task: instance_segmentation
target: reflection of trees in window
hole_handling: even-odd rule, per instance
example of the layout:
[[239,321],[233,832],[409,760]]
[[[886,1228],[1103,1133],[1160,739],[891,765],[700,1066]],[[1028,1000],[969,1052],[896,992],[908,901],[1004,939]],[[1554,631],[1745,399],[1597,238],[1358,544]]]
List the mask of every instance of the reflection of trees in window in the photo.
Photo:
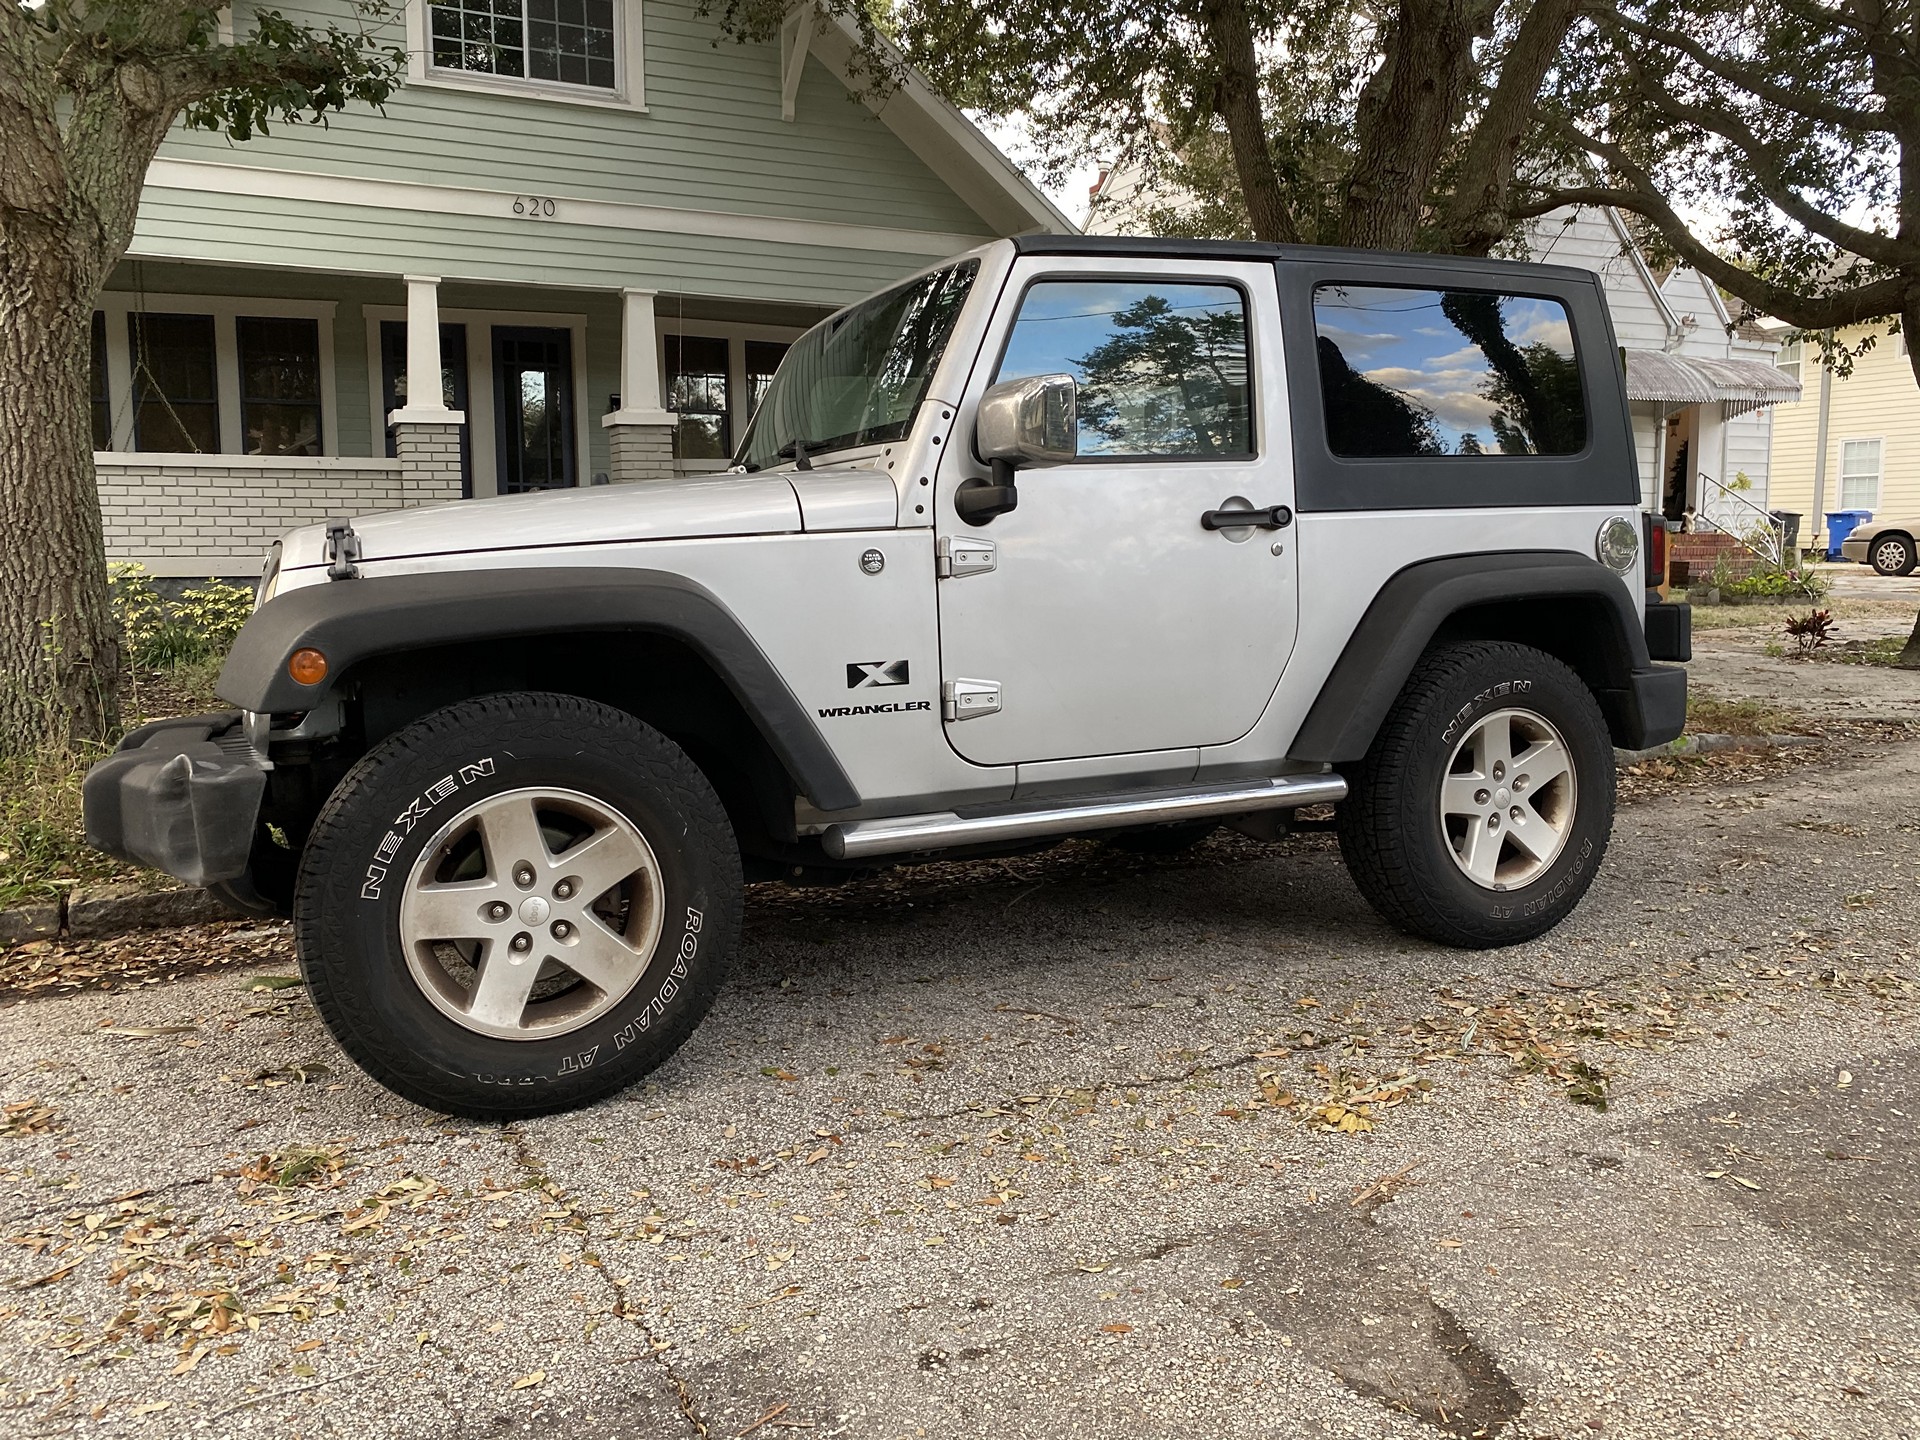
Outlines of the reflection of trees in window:
[[1112,314],[1113,335],[1073,363],[1083,375],[1078,401],[1080,425],[1101,441],[1083,449],[1128,454],[1244,455],[1251,452],[1247,391],[1246,319],[1238,299],[1207,307],[1175,307],[1164,295],[1150,294]]
[[1487,292],[1446,291],[1441,308],[1451,323],[1482,351],[1491,372],[1480,394],[1496,407],[1489,421],[1501,454],[1571,454],[1581,449],[1585,441],[1585,417],[1579,371],[1573,358],[1544,340],[1518,346],[1507,333],[1501,306],[1506,297]]
[[1341,456],[1432,456],[1446,453],[1431,411],[1355,370],[1334,341],[1322,333],[1316,344],[1330,450]]

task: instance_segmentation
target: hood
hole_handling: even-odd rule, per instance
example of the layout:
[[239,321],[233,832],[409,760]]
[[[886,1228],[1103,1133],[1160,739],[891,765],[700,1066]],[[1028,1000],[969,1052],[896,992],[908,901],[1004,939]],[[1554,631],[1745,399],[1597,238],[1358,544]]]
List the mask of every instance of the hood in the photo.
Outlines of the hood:
[[[807,530],[880,528],[894,524],[898,495],[890,478],[867,471],[822,471],[807,473],[718,474],[630,484],[538,492],[373,514],[352,520],[364,563],[492,551],[587,546],[650,540],[778,534]],[[325,525],[293,530],[282,542],[282,567],[289,570],[324,564]]]

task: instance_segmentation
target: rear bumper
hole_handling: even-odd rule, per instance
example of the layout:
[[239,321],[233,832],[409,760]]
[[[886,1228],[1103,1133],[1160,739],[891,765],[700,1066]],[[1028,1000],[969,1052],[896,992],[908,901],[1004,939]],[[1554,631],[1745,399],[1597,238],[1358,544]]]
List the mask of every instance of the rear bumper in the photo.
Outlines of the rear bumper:
[[1868,563],[1870,541],[1864,537],[1858,539],[1850,537],[1841,542],[1840,551],[1842,558],[1850,562],[1864,564]]
[[239,710],[152,723],[129,734],[116,753],[92,767],[83,784],[86,839],[93,847],[199,886],[236,879],[247,871],[266,782],[267,766],[247,740]]

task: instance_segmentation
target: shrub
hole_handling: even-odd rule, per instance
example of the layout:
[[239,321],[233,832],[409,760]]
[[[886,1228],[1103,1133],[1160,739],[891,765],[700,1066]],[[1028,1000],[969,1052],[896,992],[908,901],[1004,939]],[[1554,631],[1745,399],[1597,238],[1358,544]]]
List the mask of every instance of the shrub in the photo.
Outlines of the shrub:
[[144,567],[130,562],[110,566],[110,589],[115,613],[123,632],[128,658],[134,665],[160,669],[223,657],[253,609],[253,594],[248,589],[211,578],[170,602],[162,598]]
[[1789,617],[1784,626],[1785,632],[1796,641],[1802,656],[1808,656],[1828,643],[1833,626],[1833,616],[1829,610],[1817,609],[1804,616]]

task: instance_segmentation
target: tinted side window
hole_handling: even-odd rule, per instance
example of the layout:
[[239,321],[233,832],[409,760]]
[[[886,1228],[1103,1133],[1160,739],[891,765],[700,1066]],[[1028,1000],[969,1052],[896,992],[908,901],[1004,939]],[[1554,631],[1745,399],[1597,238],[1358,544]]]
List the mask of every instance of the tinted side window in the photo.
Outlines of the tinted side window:
[[1317,353],[1329,448],[1342,457],[1388,457],[1576,454],[1586,446],[1588,421],[1567,309],[1557,300],[1466,290],[1430,290],[1342,284],[1318,286],[1314,293]]
[[1059,373],[1071,374],[1079,384],[1080,450],[1083,456],[1243,457],[1252,453],[1247,312],[1243,293],[1229,285],[1175,282],[1066,280],[1037,282],[1025,294],[995,380]]

